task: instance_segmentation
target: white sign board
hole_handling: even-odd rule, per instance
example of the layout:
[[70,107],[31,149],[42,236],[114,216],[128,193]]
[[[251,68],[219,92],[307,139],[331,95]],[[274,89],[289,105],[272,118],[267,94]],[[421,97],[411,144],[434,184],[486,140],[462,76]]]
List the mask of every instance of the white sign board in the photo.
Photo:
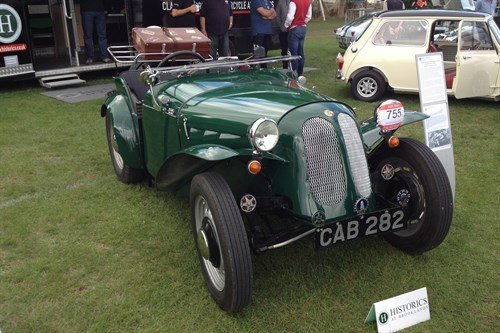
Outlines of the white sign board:
[[437,52],[416,55],[416,59],[420,97],[421,111],[430,117],[424,121],[425,142],[432,149],[443,165],[447,173],[454,198],[455,192],[455,174],[451,127],[450,122],[443,57],[442,53]]
[[383,333],[396,332],[403,329],[417,324],[424,321],[430,320],[430,313],[429,302],[426,287],[378,302],[373,304],[365,320],[365,323],[377,322],[377,328],[379,333]]

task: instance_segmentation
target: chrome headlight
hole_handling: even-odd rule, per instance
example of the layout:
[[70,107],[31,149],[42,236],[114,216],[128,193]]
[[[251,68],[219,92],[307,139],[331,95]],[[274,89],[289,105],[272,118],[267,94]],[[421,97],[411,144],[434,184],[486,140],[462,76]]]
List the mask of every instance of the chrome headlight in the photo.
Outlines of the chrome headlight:
[[250,140],[254,148],[260,151],[269,151],[273,149],[276,145],[278,141],[279,137],[279,131],[276,122],[270,119],[264,118],[260,118],[253,123],[250,128],[248,134]]

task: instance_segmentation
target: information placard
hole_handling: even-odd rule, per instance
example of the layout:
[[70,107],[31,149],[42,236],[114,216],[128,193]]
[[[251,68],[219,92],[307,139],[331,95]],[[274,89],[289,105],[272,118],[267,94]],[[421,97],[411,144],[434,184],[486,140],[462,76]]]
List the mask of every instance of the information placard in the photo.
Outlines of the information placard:
[[414,56],[416,60],[419,88],[419,92],[421,108],[421,112],[431,117],[424,121],[424,130],[426,144],[432,149],[443,165],[447,173],[450,183],[453,195],[455,197],[455,174],[453,149],[451,128],[449,116],[449,111],[443,57],[442,52],[434,52]]
[[383,333],[396,332],[403,329],[417,324],[430,319],[430,309],[426,287],[397,296],[378,302],[373,304],[365,320],[365,323],[377,322],[377,329],[379,333]]

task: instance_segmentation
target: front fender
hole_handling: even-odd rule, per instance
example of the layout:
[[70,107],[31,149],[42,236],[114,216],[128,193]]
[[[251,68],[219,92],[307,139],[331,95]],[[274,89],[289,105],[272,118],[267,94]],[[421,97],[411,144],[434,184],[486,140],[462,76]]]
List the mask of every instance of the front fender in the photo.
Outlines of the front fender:
[[[250,160],[253,155],[253,149],[233,149],[220,145],[200,144],[178,152],[167,159],[160,168],[156,176],[156,187],[160,190],[176,190],[188,182],[197,174],[206,171],[221,162],[229,160],[239,156],[246,160]],[[285,159],[269,152],[262,152],[263,159],[278,161],[284,163],[289,163]]]
[[[365,150],[369,152],[373,151],[378,145],[383,138],[380,133],[380,129],[378,127],[376,123],[376,119],[373,117],[364,121],[360,124]],[[418,121],[420,121],[430,117],[420,112],[410,111],[406,111],[403,124],[400,126],[404,126]]]
[[108,115],[111,117],[111,121],[118,146],[119,152],[123,160],[125,165],[132,168],[141,169],[143,168],[140,157],[140,150],[136,116],[130,108],[128,99],[122,94],[115,92],[107,98],[101,109],[101,115],[104,116]]
[[160,168],[156,176],[156,187],[160,190],[176,190],[191,179],[195,175],[210,168],[220,161],[229,159],[239,155],[237,151],[223,146],[203,144],[191,147],[181,151],[169,157]]

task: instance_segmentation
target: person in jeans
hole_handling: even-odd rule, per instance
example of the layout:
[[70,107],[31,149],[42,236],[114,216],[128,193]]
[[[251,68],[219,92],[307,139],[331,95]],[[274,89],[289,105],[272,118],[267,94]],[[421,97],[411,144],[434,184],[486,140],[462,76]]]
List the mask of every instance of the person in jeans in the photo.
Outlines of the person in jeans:
[[108,53],[107,48],[106,25],[106,16],[103,1],[97,0],[81,0],[80,4],[84,36],[84,40],[86,59],[86,64],[90,65],[95,61],[94,56],[94,48],[93,37],[94,27],[97,32],[100,55],[103,62],[107,63],[111,62]]
[[[273,21],[276,17],[276,13],[274,8],[269,0],[251,0],[251,12],[250,10],[251,18],[252,36],[253,44],[259,46],[263,47],[265,50],[265,54],[267,57],[267,51],[269,47],[269,42],[271,37],[273,33]],[[260,67],[265,68],[265,63]]]
[[306,34],[306,27],[312,16],[312,8],[310,0],[290,0],[288,13],[284,25],[288,30],[288,47],[292,55],[297,55],[301,56],[301,59],[292,61],[292,69],[297,72],[298,75],[302,75],[305,62],[304,48],[304,42]]
[[[279,38],[281,49],[281,55],[284,56],[288,54],[288,33],[287,29],[284,24],[288,13],[290,0],[280,0],[276,7],[276,22],[279,26],[280,29]],[[288,69],[288,62],[284,61],[283,64],[283,69]]]
[[211,50],[210,54],[213,59],[217,59],[217,54],[220,56],[230,56],[229,39],[229,31],[232,27],[233,19],[231,6],[228,0],[210,0],[203,3],[200,13],[200,24],[202,33],[211,39]]

